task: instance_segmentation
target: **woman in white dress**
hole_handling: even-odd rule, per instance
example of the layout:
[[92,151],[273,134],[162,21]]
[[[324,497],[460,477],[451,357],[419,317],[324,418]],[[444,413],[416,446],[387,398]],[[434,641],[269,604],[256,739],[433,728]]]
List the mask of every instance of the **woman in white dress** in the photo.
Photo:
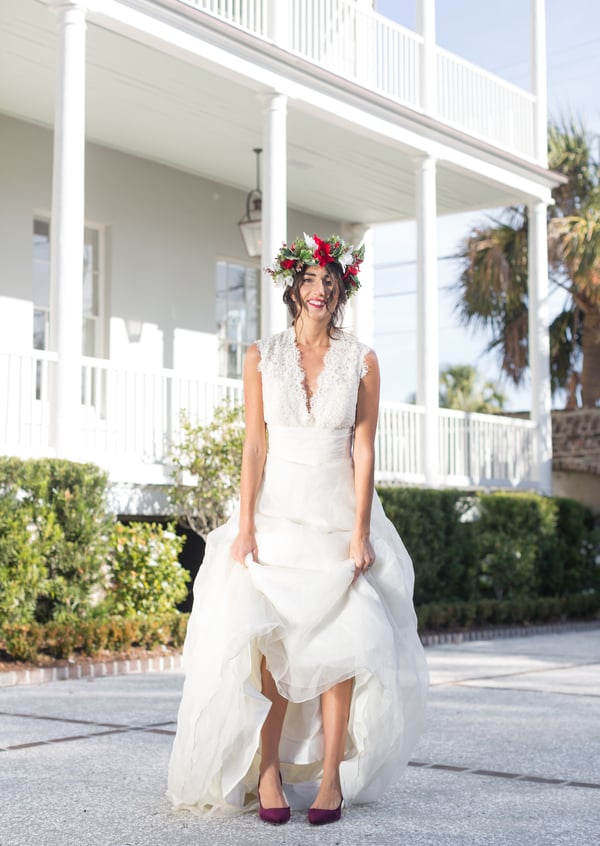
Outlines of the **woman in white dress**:
[[422,727],[427,673],[412,603],[414,577],[410,558],[374,491],[374,443],[379,403],[379,372],[375,353],[339,328],[343,305],[359,286],[358,273],[364,252],[338,238],[305,237],[281,248],[270,274],[285,283],[284,298],[294,322],[290,328],[248,348],[244,370],[246,428],[239,504],[229,521],[209,535],[204,560],[194,586],[194,603],[184,648],[185,683],[170,765],[168,794],[175,806],[200,813],[224,815],[259,808],[260,818],[271,823],[287,823],[291,808],[308,808],[309,823],[322,824],[339,820],[342,805],[376,800],[404,768]]

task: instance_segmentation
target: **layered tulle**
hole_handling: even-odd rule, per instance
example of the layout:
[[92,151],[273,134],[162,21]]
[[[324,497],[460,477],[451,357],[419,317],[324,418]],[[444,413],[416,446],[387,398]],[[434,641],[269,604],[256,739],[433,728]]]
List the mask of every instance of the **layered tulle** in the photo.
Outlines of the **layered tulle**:
[[280,749],[285,788],[292,807],[308,806],[318,789],[323,749],[319,694],[346,678],[354,679],[346,754],[340,770],[345,803],[375,800],[404,768],[422,725],[427,674],[412,604],[413,569],[405,547],[374,496],[370,533],[377,558],[371,570],[353,583],[354,564],[348,556],[355,511],[350,432],[301,428],[270,431],[270,449],[256,512],[258,561],[248,560],[245,568],[232,560],[229,549],[238,529],[238,513],[209,536],[204,562],[194,585],[194,604],[184,648],[185,683],[170,766],[168,794],[176,808],[222,815],[255,808],[261,728],[270,706],[260,691],[260,663],[263,654],[280,692],[289,700]]

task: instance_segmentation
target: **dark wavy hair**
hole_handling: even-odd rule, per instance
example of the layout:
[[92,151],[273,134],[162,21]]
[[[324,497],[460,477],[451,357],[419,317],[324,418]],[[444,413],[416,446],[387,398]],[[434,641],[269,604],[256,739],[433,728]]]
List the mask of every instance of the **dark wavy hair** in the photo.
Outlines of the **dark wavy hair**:
[[[341,323],[343,316],[344,308],[348,298],[343,278],[343,271],[341,265],[337,262],[331,262],[327,264],[327,271],[337,287],[339,294],[336,306],[331,309],[331,302],[334,298],[334,291],[333,286],[326,298],[326,307],[330,317],[327,329],[330,338],[334,338],[341,328]],[[302,284],[306,267],[296,272],[291,286],[286,285],[283,295],[283,301],[287,307],[293,323],[295,324],[302,312],[301,300],[299,296],[299,290]]]

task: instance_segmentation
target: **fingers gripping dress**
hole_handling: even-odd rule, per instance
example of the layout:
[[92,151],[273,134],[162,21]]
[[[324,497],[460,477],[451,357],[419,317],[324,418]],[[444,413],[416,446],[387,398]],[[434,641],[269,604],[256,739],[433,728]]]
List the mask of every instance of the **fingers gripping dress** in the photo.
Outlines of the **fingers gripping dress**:
[[373,497],[371,537],[376,557],[373,567],[353,584],[354,565],[348,556],[355,515],[352,439],[359,383],[366,371],[367,348],[348,334],[331,341],[311,404],[307,401],[299,352],[292,328],[258,343],[268,437],[268,455],[256,509],[256,534],[259,557],[245,568],[231,558],[230,547],[238,531],[239,513],[209,535],[204,560],[194,586],[194,603],[184,648],[185,683],[169,770],[168,794],[176,808],[186,808],[198,813],[224,815],[256,808],[260,733],[271,703],[261,694],[260,663],[263,655],[282,695],[289,699],[280,748],[283,780],[291,807],[308,806],[316,793],[322,769],[323,743],[319,695],[343,679],[354,678],[345,758],[339,770],[345,803],[375,800],[404,768],[422,726],[427,673],[412,603],[413,568],[402,541],[384,514],[377,494]]

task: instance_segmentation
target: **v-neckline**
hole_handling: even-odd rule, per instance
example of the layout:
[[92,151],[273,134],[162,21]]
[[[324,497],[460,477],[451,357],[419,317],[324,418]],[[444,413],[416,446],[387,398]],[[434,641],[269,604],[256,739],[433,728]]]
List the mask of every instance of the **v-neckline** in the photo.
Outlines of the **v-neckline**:
[[313,414],[315,403],[320,391],[322,379],[327,367],[329,358],[333,345],[332,339],[323,357],[323,365],[319,373],[315,382],[315,389],[309,396],[309,388],[305,370],[302,364],[302,354],[295,335],[294,327],[290,327],[290,331],[292,343],[295,353],[295,358],[298,370],[299,384],[304,402],[304,406],[306,411],[309,416]]

